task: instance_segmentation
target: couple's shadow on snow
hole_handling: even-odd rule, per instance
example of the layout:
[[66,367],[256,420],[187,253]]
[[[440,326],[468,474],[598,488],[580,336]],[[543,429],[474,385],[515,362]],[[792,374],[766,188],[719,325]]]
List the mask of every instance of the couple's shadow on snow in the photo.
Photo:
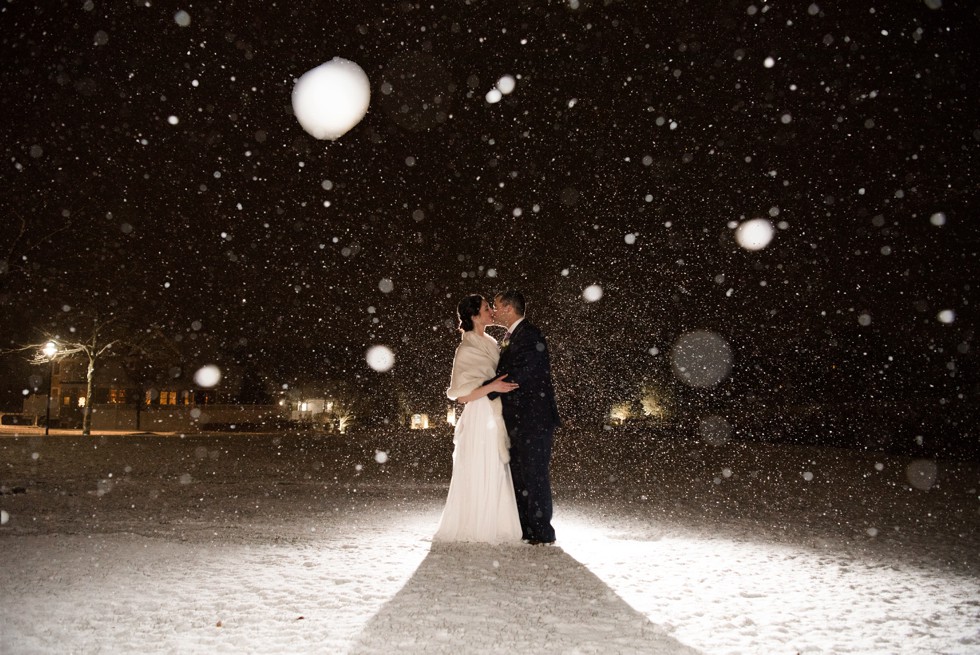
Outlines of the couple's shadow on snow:
[[558,547],[435,544],[406,585],[368,622],[351,651],[355,653],[529,653],[533,652],[620,653],[698,653],[676,641],[621,599],[594,574]]

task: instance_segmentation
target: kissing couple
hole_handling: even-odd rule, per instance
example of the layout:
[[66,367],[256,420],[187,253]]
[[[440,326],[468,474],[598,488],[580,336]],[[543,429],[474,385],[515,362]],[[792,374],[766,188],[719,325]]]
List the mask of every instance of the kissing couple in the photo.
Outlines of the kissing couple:
[[[492,305],[480,295],[470,295],[460,300],[457,309],[461,339],[455,353],[447,397],[465,405],[456,425],[454,435],[453,470],[445,507],[433,542],[461,542],[553,544],[556,538],[552,520],[552,496],[549,470],[555,429],[560,423],[551,376],[549,351],[543,333],[525,318],[526,304],[520,291],[509,290],[496,294]],[[484,331],[493,324],[507,328],[500,344]]]

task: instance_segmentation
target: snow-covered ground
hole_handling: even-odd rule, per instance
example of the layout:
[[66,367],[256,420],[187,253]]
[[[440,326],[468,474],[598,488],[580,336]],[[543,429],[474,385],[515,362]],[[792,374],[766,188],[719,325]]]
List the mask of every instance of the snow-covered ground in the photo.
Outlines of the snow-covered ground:
[[857,452],[755,443],[705,444],[604,433],[560,434],[554,469],[559,547],[431,545],[450,471],[451,440],[446,433],[378,432],[342,438],[301,435],[130,436],[26,435],[0,431],[0,653],[122,652],[241,653],[535,652],[578,653],[980,653],[980,504],[976,463],[926,462]]

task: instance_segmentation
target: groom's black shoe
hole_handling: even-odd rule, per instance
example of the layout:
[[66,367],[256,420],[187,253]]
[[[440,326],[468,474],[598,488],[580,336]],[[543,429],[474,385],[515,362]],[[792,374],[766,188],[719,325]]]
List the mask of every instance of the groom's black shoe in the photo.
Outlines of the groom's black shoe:
[[534,539],[530,539],[526,542],[530,545],[551,545],[555,543],[555,540],[546,541],[542,540]]

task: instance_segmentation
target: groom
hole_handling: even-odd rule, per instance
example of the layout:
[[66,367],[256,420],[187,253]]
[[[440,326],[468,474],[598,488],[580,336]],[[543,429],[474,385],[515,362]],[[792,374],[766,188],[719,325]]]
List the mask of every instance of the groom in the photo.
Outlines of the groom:
[[555,531],[551,524],[552,512],[552,495],[549,471],[554,431],[560,423],[550,372],[550,359],[545,339],[540,330],[525,319],[525,299],[519,291],[509,290],[497,294],[494,299],[494,323],[508,328],[501,345],[497,376],[506,374],[508,381],[518,383],[519,387],[510,393],[500,394],[503,416],[511,442],[510,463],[523,538],[532,545],[555,543]]

